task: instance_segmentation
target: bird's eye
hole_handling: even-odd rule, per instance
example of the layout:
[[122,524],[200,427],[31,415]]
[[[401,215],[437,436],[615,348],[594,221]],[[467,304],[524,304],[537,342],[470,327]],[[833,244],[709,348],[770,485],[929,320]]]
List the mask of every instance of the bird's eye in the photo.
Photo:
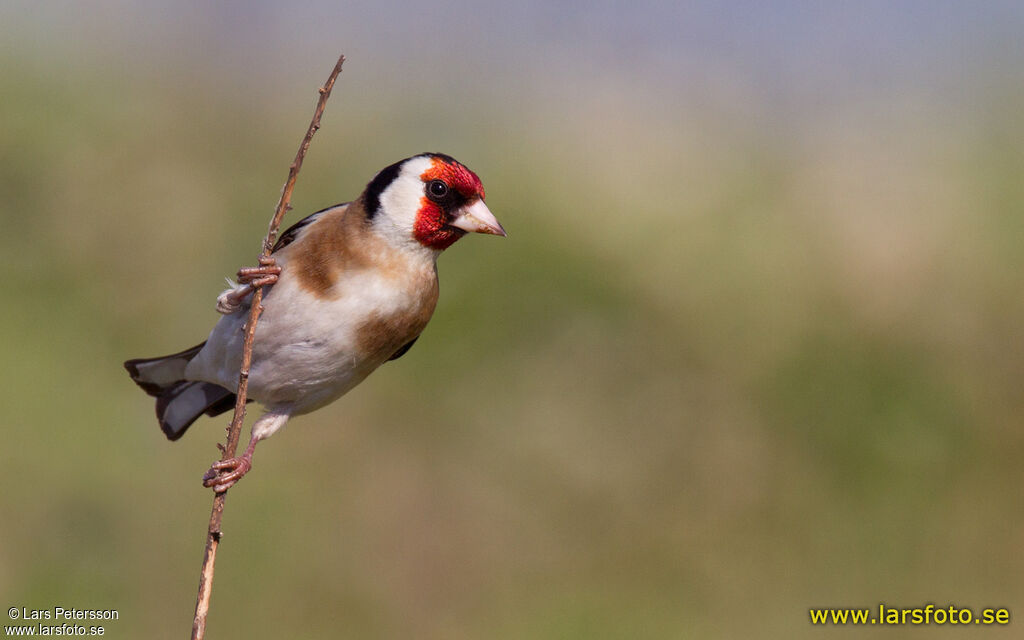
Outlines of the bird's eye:
[[427,186],[428,195],[434,200],[438,201],[444,198],[449,193],[449,188],[447,184],[440,180],[432,180]]

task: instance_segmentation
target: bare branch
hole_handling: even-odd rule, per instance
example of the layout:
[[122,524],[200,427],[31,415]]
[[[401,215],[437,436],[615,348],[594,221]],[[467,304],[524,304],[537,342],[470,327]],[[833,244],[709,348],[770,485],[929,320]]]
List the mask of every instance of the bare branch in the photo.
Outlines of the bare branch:
[[[298,174],[313,136],[320,127],[320,121],[336,80],[341,71],[345,58],[341,55],[326,82],[319,90],[319,99],[310,124],[289,170],[288,178],[282,190],[280,198],[262,247],[261,260],[270,257],[283,216],[290,208],[290,200]],[[233,417],[228,430],[226,445],[220,446],[223,461],[233,458],[237,448],[246,411],[248,381],[252,358],[252,349],[256,325],[262,311],[263,286],[254,282],[254,291],[248,320],[245,331],[236,402]],[[221,536],[221,526],[226,494],[226,490],[215,495],[210,519],[192,630],[192,640],[201,640],[205,637],[206,622],[211,596],[216,554]]]

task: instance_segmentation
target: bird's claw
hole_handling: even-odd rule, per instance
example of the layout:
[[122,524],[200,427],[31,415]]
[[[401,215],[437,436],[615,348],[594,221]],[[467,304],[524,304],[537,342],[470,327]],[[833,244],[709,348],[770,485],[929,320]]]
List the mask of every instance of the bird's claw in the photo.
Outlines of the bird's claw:
[[237,275],[238,284],[230,283],[233,287],[225,291],[217,298],[216,310],[223,315],[229,315],[242,308],[246,299],[256,288],[276,284],[282,268],[276,265],[276,259],[272,256],[261,256],[259,259],[260,267],[248,267],[239,269]]
[[239,269],[237,276],[239,284],[247,284],[256,287],[271,285],[276,283],[281,272],[281,267],[276,265],[276,259],[272,256],[261,256],[259,259],[260,266],[256,267],[248,267]]
[[217,493],[225,492],[241,479],[252,467],[252,453],[248,452],[240,456],[214,462],[211,467],[203,476],[203,485],[208,488],[212,488]]

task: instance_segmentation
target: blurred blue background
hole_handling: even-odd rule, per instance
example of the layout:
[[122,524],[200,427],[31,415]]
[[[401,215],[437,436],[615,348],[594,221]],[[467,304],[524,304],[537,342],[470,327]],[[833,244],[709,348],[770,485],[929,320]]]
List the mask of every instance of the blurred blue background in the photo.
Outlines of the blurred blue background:
[[[204,419],[178,444],[165,441],[146,399],[120,369],[123,359],[173,352],[201,341],[217,317],[212,305],[226,275],[252,263],[320,86],[340,52],[349,58],[298,181],[291,218],[355,197],[379,168],[422,150],[449,152],[479,173],[509,239],[466,238],[441,258],[439,310],[417,346],[333,406],[295,421],[258,450],[255,469],[229,497],[209,624],[210,638],[802,638],[823,634],[808,622],[807,608],[946,605],[1024,609],[1023,415],[1024,411],[1024,5],[1018,2],[717,2],[473,3],[63,2],[0,4],[0,246],[8,272],[0,281],[2,446],[0,452],[0,604],[119,609],[108,637],[181,638],[190,627],[211,494],[199,485],[227,419]],[[888,637],[903,630],[851,627],[824,632],[836,637]],[[1011,626],[959,628],[958,637],[1011,638]]]

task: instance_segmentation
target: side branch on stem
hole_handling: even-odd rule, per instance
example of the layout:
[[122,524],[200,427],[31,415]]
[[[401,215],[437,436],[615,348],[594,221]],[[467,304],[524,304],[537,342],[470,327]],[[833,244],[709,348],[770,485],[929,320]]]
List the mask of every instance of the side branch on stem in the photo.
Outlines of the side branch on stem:
[[[326,82],[319,90],[320,95],[310,124],[289,170],[288,178],[282,190],[280,198],[262,247],[259,264],[265,263],[272,251],[282,219],[290,207],[290,200],[298,174],[313,136],[320,127],[320,121],[336,80],[342,69],[346,57],[340,56]],[[254,289],[249,316],[245,331],[236,402],[225,445],[218,445],[222,452],[221,462],[228,461],[235,456],[246,411],[247,391],[255,328],[262,310],[263,284],[258,280],[251,283]],[[226,494],[225,490],[216,493],[211,513],[192,630],[192,640],[200,640],[204,638],[213,580],[216,554],[221,535],[221,524]]]

